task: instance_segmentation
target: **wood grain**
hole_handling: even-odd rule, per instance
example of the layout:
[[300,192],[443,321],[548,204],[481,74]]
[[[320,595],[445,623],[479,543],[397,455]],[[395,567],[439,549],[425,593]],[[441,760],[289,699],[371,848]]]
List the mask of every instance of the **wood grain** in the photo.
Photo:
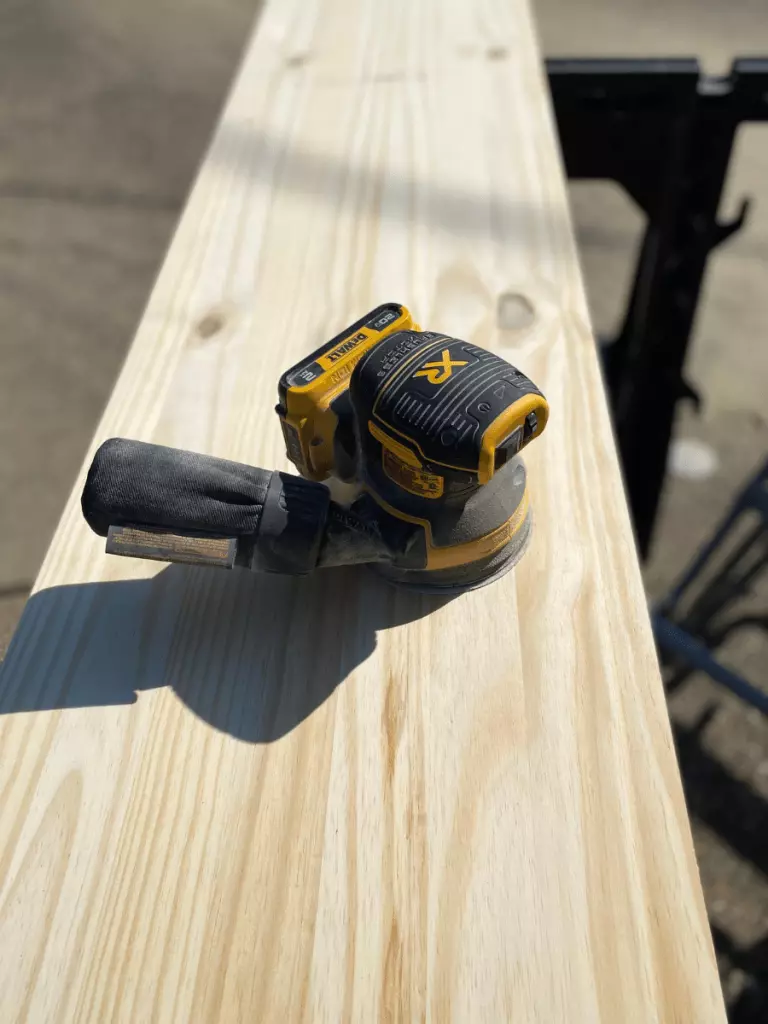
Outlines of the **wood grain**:
[[270,0],[261,19],[94,443],[122,433],[272,467],[286,465],[273,404],[279,371],[380,301],[405,301],[421,322],[500,351],[541,384],[553,408],[549,430],[527,457],[535,519],[533,545],[516,571],[492,587],[444,602],[394,591],[364,571],[325,571],[303,581],[109,559],[80,518],[77,482],[4,665],[0,695],[0,1017],[3,1022],[311,1021],[715,1022],[725,1019],[659,674],[572,237],[563,180],[527,4],[518,0]]

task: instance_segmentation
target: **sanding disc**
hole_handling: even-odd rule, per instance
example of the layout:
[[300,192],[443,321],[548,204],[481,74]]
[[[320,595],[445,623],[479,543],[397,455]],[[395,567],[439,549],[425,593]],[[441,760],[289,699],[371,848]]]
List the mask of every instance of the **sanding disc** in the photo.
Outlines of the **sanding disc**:
[[456,568],[436,571],[420,570],[397,570],[385,564],[371,565],[372,570],[392,584],[414,592],[428,594],[439,594],[450,597],[483,587],[498,580],[513,568],[521,559],[528,545],[532,529],[532,514],[529,505],[523,521],[508,544],[489,558],[477,563],[470,563]]

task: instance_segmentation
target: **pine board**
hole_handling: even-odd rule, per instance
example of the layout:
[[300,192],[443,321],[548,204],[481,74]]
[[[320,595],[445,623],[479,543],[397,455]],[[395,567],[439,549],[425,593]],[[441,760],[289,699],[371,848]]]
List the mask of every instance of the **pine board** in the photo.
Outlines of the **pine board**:
[[327,571],[299,581],[108,558],[80,518],[78,478],[4,666],[0,694],[0,1021],[308,1021],[723,1022],[724,1013],[661,684],[577,262],[546,91],[526,0],[271,0],[265,8],[92,447],[112,434],[141,438],[288,469],[273,405],[281,370],[382,300],[406,302],[421,323],[493,348],[521,366],[546,392],[553,412],[548,431],[527,456],[536,527],[531,547],[518,569],[493,586],[447,602],[396,592],[363,571]]

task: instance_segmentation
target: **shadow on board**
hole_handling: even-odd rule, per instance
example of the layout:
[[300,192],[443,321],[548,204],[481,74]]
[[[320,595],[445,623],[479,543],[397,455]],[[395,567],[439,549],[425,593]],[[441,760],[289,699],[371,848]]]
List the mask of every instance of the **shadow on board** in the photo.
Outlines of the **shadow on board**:
[[398,590],[363,569],[329,569],[304,578],[211,570],[174,565],[147,579],[50,587],[32,596],[0,670],[0,714],[137,703],[139,692],[169,686],[192,711],[217,729],[249,742],[268,743],[288,733],[324,702],[341,682],[375,650],[377,632],[421,618],[449,600]]

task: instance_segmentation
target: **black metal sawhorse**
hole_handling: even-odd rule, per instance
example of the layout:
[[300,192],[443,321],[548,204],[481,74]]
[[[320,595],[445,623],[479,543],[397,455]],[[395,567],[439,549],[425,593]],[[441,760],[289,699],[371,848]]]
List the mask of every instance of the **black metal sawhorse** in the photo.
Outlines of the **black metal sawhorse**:
[[729,634],[750,626],[768,630],[768,614],[728,617],[734,605],[747,594],[758,578],[768,572],[768,460],[745,487],[719,526],[666,596],[652,609],[652,623],[658,647],[664,661],[673,664],[676,670],[668,685],[673,690],[694,670],[702,671],[768,717],[768,694],[720,662],[713,652]]
[[677,401],[687,398],[699,404],[699,394],[684,378],[685,358],[709,254],[743,225],[749,205],[745,199],[734,222],[720,223],[718,211],[737,129],[742,122],[768,120],[768,59],[737,59],[727,77],[704,76],[696,59],[676,60],[548,60],[546,66],[568,178],[613,179],[623,186],[649,219],[638,260],[632,292],[620,333],[603,348],[605,374],[629,500],[641,555],[648,552],[664,478]]

